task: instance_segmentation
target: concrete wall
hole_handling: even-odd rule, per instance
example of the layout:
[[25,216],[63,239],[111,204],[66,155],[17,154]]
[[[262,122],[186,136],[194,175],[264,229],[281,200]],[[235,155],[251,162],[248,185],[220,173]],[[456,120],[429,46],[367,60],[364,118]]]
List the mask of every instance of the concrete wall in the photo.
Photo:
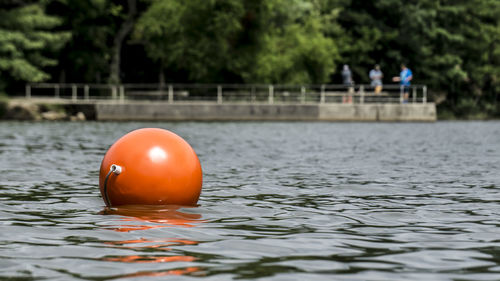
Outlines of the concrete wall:
[[424,121],[431,122],[436,121],[436,108],[434,103],[428,103],[424,104],[325,104],[319,105],[319,120],[332,121]]
[[144,120],[179,121],[215,121],[248,120],[319,121],[422,121],[431,122],[436,121],[436,108],[434,103],[420,104],[293,104],[260,104],[226,103],[222,104],[210,103],[180,103],[170,104],[161,102],[157,103],[148,102],[108,103],[101,102],[96,104],[96,120]]

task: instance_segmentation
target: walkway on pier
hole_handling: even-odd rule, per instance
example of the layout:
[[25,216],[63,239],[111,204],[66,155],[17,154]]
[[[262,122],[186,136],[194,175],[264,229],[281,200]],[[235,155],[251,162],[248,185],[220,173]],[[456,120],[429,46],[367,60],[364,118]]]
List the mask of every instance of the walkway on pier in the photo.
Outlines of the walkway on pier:
[[74,108],[86,106],[87,112],[91,107],[97,120],[147,120],[180,121],[276,120],[291,121],[436,121],[436,104],[427,101],[427,87],[422,85],[415,85],[410,88],[409,100],[403,100],[403,89],[396,85],[386,85],[381,93],[375,94],[372,88],[366,85],[347,87],[340,85],[229,85],[195,84],[174,84],[170,85],[144,84],[105,85],[101,84],[27,84],[25,98],[34,102],[55,103],[70,105]]

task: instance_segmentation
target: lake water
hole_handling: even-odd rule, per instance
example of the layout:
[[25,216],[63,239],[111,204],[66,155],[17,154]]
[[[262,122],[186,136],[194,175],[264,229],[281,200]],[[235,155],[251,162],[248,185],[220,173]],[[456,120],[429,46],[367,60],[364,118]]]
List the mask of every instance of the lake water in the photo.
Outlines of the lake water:
[[[36,123],[2,122],[0,128],[0,280],[165,280],[234,280],[500,280],[500,122],[374,123],[230,123]],[[131,130],[144,127],[158,127],[171,130],[186,139],[198,154],[204,171],[204,184],[198,207],[186,208],[167,206],[150,209],[144,207],[107,211],[98,189],[98,169],[105,152],[114,141]]]

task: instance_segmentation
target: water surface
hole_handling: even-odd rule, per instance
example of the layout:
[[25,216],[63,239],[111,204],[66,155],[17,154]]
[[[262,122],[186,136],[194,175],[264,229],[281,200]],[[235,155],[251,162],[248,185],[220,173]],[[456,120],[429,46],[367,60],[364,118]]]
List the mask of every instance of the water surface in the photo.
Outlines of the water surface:
[[[377,123],[98,123],[36,123],[2,122],[0,128],[0,279],[25,280],[162,280],[166,279],[209,280],[257,279],[262,280],[500,280],[500,122]],[[147,211],[142,209],[105,211],[98,189],[98,169],[103,156],[112,143],[127,132],[142,127],[158,127],[171,130],[186,139],[198,153],[204,172],[204,185],[198,208],[166,206]]]

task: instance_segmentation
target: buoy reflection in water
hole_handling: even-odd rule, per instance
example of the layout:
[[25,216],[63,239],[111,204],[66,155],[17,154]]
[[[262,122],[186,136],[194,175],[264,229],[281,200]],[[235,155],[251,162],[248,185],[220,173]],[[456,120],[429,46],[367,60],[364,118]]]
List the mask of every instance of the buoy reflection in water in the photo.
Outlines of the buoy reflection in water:
[[120,232],[125,232],[137,230],[145,230],[155,228],[178,226],[187,227],[192,227],[199,223],[203,223],[203,221],[200,214],[188,213],[178,210],[182,208],[184,209],[188,207],[173,205],[126,205],[114,208],[107,208],[102,211],[102,214],[109,215],[117,215],[124,216],[119,220],[128,224],[121,224],[111,229]]
[[[142,238],[138,239],[106,242],[106,244],[117,249],[134,250],[137,252],[143,252],[147,249],[148,255],[136,255],[106,256],[100,259],[103,261],[142,264],[160,263],[165,265],[169,263],[189,263],[189,266],[178,267],[153,271],[149,270],[141,271],[120,276],[117,278],[144,277],[155,277],[173,275],[194,275],[198,276],[203,273],[200,268],[196,266],[192,266],[192,262],[197,261],[196,257],[185,255],[169,255],[168,253],[172,251],[172,247],[177,247],[187,245],[195,245],[199,242],[181,238],[169,238],[155,239]],[[117,225],[107,229],[119,232],[144,231],[151,229],[165,227],[193,227],[202,222],[200,214],[186,213],[180,210],[181,206],[136,205],[135,205],[121,206],[117,208],[107,208],[101,212],[107,215],[117,215],[122,216],[119,220],[127,223]]]

